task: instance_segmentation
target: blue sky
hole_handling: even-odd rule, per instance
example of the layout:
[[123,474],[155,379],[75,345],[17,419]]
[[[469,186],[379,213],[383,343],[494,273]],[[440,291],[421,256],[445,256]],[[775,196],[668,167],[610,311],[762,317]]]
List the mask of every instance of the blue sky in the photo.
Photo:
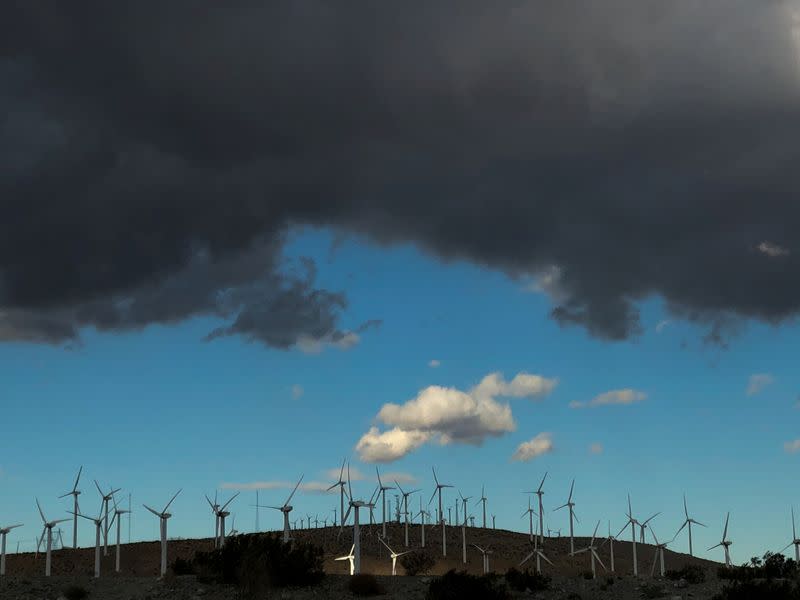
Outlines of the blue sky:
[[[659,537],[671,537],[682,522],[682,493],[687,493],[691,515],[709,527],[695,529],[695,549],[718,561],[723,554],[703,551],[719,541],[726,511],[731,511],[732,556],[737,563],[788,544],[791,532],[789,511],[798,491],[791,474],[800,458],[783,447],[800,436],[795,405],[798,385],[792,358],[800,337],[794,323],[775,328],[752,323],[724,350],[702,345],[703,330],[675,319],[659,331],[655,329],[667,317],[659,297],[642,304],[644,333],[633,341],[611,342],[590,338],[582,328],[562,328],[549,318],[551,299],[500,273],[460,262],[442,263],[409,246],[376,247],[351,238],[334,245],[331,232],[305,229],[294,233],[285,253],[292,259],[307,255],[319,263],[318,286],[346,291],[349,302],[341,322],[350,329],[369,319],[383,319],[381,327],[363,332],[357,345],[345,350],[330,346],[317,353],[275,350],[234,337],[204,343],[200,338],[220,323],[202,317],[171,326],[152,326],[138,332],[106,334],[84,331],[84,346],[74,349],[17,343],[0,344],[0,387],[4,426],[0,446],[0,521],[26,523],[9,537],[9,547],[29,549],[41,528],[33,498],[38,497],[49,519],[63,517],[69,502],[56,498],[69,490],[79,465],[84,465],[82,509],[91,515],[100,505],[91,478],[133,494],[133,539],[156,539],[158,522],[140,504],[162,505],[182,486],[169,527],[170,536],[208,536],[214,524],[202,495],[229,484],[294,481],[304,472],[306,482],[333,482],[328,475],[346,455],[360,472],[371,476],[375,466],[360,460],[354,446],[371,426],[384,403],[404,404],[430,385],[469,391],[489,374],[500,372],[508,382],[521,372],[558,380],[551,392],[536,399],[496,397],[494,401],[511,407],[516,430],[485,439],[481,445],[428,443],[380,469],[415,477],[427,501],[432,491],[432,464],[443,480],[476,497],[486,484],[489,514],[497,514],[497,527],[526,531],[526,495],[548,470],[545,500],[547,528],[567,530],[566,513],[550,510],[564,503],[573,476],[580,535],[590,535],[597,519],[610,520],[615,533],[622,525],[628,492],[637,517],[663,512],[653,523]],[[330,514],[339,497],[302,490],[294,501],[295,515]],[[570,408],[607,392],[625,389],[641,392],[646,399],[631,404]],[[540,434],[549,434],[553,449],[524,463],[510,460],[518,446]],[[247,490],[231,505],[239,531],[253,529],[255,491]],[[289,490],[265,488],[260,494],[262,504],[281,504]],[[280,528],[280,512],[263,512],[262,527]],[[80,545],[93,543],[92,524],[80,523]],[[375,484],[369,480],[353,482],[358,495],[369,497]],[[762,389],[748,395],[750,377],[766,373]],[[674,547],[686,552],[685,532]],[[451,507],[456,493],[448,491],[445,502]],[[590,453],[591,444],[600,444],[603,452]]]

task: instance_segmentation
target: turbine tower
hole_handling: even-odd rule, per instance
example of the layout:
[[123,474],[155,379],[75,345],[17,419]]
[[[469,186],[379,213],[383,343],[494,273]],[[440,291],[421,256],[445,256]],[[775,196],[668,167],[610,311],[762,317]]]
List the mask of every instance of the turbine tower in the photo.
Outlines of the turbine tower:
[[538,496],[539,512],[539,531],[540,541],[543,547],[544,540],[543,531],[543,502],[542,497],[544,493],[543,489],[543,485],[546,479],[548,473],[546,472],[538,488],[535,492],[527,492],[530,494],[535,494]]
[[646,544],[646,538],[645,533],[649,522],[660,514],[660,513],[656,513],[640,524],[640,544]]
[[489,555],[493,553],[488,547],[485,549],[475,544],[471,544],[480,551],[482,555],[483,571],[484,575],[489,573]]
[[397,553],[389,547],[389,545],[382,539],[379,541],[388,549],[390,553],[390,557],[392,561],[392,576],[396,576],[396,566],[397,558],[404,555],[412,551],[408,551]]
[[166,505],[163,510],[159,512],[148,506],[143,504],[144,507],[160,519],[161,556],[160,569],[160,575],[162,578],[166,574],[167,566],[167,521],[173,515],[167,512],[168,508],[179,494],[181,493],[182,489],[179,489]]
[[610,546],[610,572],[614,573],[615,571],[614,549],[613,542],[618,540],[611,534],[610,521],[608,523],[608,538],[600,545],[599,550],[608,542]]
[[706,527],[707,526],[689,517],[685,494],[684,493],[683,502],[684,500],[685,521],[676,533],[674,539],[675,539],[680,532],[688,525],[689,552],[689,556],[693,556],[692,533],[692,524],[698,525],[702,527]]
[[651,570],[651,577],[654,576],[656,564],[660,561],[660,575],[663,579],[665,575],[665,550],[669,543],[675,540],[674,536],[669,542],[659,543],[658,539],[654,531],[652,525],[650,528],[651,535],[655,542],[656,549],[653,564]]
[[348,560],[350,565],[350,574],[351,576],[355,574],[355,556],[354,552],[355,548],[355,545],[353,545],[350,551],[347,555],[333,559],[336,561],[341,561]]
[[459,490],[459,496],[463,504],[463,509],[464,517],[462,525],[462,560],[463,564],[467,564],[466,543],[466,536],[467,518],[468,520],[467,511],[467,501],[472,497],[464,497]]
[[[530,541],[534,543],[534,538],[533,515],[537,514],[533,509],[531,505],[530,496],[528,499],[528,509],[522,513],[521,518],[524,518],[528,514],[529,518]],[[537,540],[538,542],[538,535]]]
[[69,496],[73,496],[73,514],[75,515],[73,518],[73,549],[77,549],[77,531],[78,515],[80,512],[78,497],[82,492],[78,489],[77,490],[82,471],[82,465],[80,468],[72,490],[60,496],[59,499]]
[[436,485],[436,487],[429,503],[436,497],[438,491],[438,516],[442,529],[442,549],[443,557],[446,557],[446,522],[444,519],[444,514],[442,508],[442,488],[450,488],[454,486],[447,484],[440,484],[436,475],[434,467],[432,467],[433,474]]
[[532,552],[525,557],[519,564],[520,567],[526,562],[530,559],[535,556],[536,558],[536,569],[537,573],[541,574],[541,560],[543,559],[553,567],[553,564],[542,551],[537,548],[535,548]]
[[[794,545],[795,549],[795,562],[800,564],[800,539],[798,539],[796,532],[794,511],[792,506],[791,512],[792,522],[792,541],[779,553],[781,554],[787,550],[790,546]],[[2,533],[1,529],[0,533]]]
[[116,520],[116,545],[115,568],[115,572],[120,573],[121,544],[121,523],[122,515],[130,513],[130,509],[120,509],[117,505],[116,501],[114,499],[114,513],[111,522],[112,527]]
[[486,503],[487,499],[485,496],[485,487],[486,486],[482,485],[481,493],[481,497],[476,503],[476,505],[482,503],[482,526],[485,530],[487,526],[486,517]]
[[377,474],[379,488],[382,500],[382,537],[386,539],[386,500],[385,495],[387,490],[396,489],[392,486],[384,486],[382,483],[379,472],[376,465],[376,476]]
[[217,492],[215,492],[215,498],[213,502],[210,499],[208,495],[205,495],[205,498],[211,509],[214,516],[215,523],[214,544],[215,550],[218,546],[219,540],[219,518],[218,514],[219,509],[219,505],[217,501]]
[[54,526],[58,524],[69,521],[71,519],[63,519],[52,521],[47,521],[42,509],[37,498],[36,502],[38,510],[43,522],[43,530],[38,545],[40,545],[46,534],[46,553],[45,576],[49,578],[51,571],[52,532]]
[[421,547],[425,549],[425,516],[431,517],[430,513],[423,508],[422,497],[420,497],[420,510],[418,514],[421,518]]
[[345,523],[351,510],[354,509],[354,516],[353,533],[354,539],[353,548],[354,574],[360,574],[361,570],[361,545],[360,534],[359,509],[364,507],[375,506],[360,500],[355,500],[353,497],[350,478],[349,463],[347,469],[348,473],[347,487],[348,486],[349,505],[348,510],[343,520]]
[[596,578],[596,566],[595,562],[597,562],[602,566],[604,570],[607,570],[597,553],[597,547],[594,546],[597,530],[600,524],[600,521],[598,521],[592,536],[589,546],[588,546],[573,553],[575,555],[585,552],[589,552],[591,561],[591,569],[593,578]]
[[405,547],[409,547],[409,522],[408,501],[408,497],[412,494],[422,490],[417,489],[407,492],[403,490],[399,483],[395,479],[395,483],[403,498],[403,505],[405,517]]
[[101,562],[101,532],[103,528],[103,522],[104,518],[103,509],[103,504],[102,502],[99,514],[97,518],[94,518],[81,514],[76,515],[93,522],[95,524],[96,532],[95,558],[94,567],[94,578],[100,578]]
[[617,535],[617,537],[622,534],[629,524],[631,526],[632,540],[633,573],[635,577],[638,576],[638,567],[636,543],[636,526],[639,524],[632,514],[630,495],[628,495],[628,501],[629,507],[627,515],[628,519],[626,523]]
[[726,567],[731,567],[731,562],[729,548],[733,542],[727,539],[727,533],[730,513],[728,511],[726,518],[723,535],[721,542],[714,546],[708,549],[709,551],[716,548],[720,546],[724,548],[724,554]]
[[218,527],[219,535],[216,546],[220,548],[224,547],[225,541],[225,518],[231,514],[225,510],[230,504],[241,492],[236,492],[225,504],[218,508],[215,512],[218,522]]
[[290,495],[282,507],[273,506],[267,507],[270,508],[281,511],[283,514],[284,527],[283,528],[283,543],[285,544],[290,541],[290,537],[289,514],[293,508],[289,503],[294,495],[303,479],[304,475],[303,473],[297,483]]
[[103,553],[106,557],[108,554],[108,541],[109,519],[109,501],[114,497],[112,496],[122,488],[112,489],[108,494],[104,494],[97,481],[93,480],[103,500],[101,507],[101,513],[104,509],[103,547],[104,547]]
[[570,555],[574,554],[574,532],[573,519],[578,520],[574,512],[574,508],[575,504],[572,500],[575,480],[573,479],[571,486],[567,503],[555,509],[554,512],[562,509],[568,506],[569,512],[570,542]]
[[7,536],[10,531],[16,528],[24,526],[22,524],[18,524],[14,525],[0,528],[0,576],[4,576],[6,569],[6,546]]
[[[329,487],[326,491],[329,491],[338,486],[340,489],[340,510],[339,515],[345,515],[344,506],[344,500],[345,492],[344,487],[346,483],[342,478],[343,476],[346,461],[346,457],[343,461],[338,480]],[[345,523],[343,518],[339,528],[343,528]]]

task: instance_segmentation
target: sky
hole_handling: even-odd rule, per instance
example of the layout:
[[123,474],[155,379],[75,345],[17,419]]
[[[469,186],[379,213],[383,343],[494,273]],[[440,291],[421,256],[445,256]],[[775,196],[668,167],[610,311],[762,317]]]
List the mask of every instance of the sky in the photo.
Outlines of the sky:
[[[336,10],[313,2],[260,4],[240,0],[223,10],[144,2],[110,12],[105,2],[68,7],[45,2],[0,8],[0,215],[0,392],[5,426],[0,441],[0,521],[26,523],[8,541],[29,550],[40,528],[34,497],[50,519],[63,516],[76,470],[83,464],[81,508],[91,514],[100,507],[92,479],[133,496],[132,539],[156,539],[158,521],[140,505],[162,506],[179,487],[170,536],[209,536],[213,523],[203,494],[243,492],[231,505],[239,531],[255,528],[255,488],[262,504],[281,504],[302,473],[294,515],[331,515],[339,499],[322,491],[335,481],[343,458],[351,459],[355,494],[369,499],[375,467],[431,497],[432,468],[468,496],[485,491],[498,527],[525,531],[526,492],[536,488],[545,472],[546,528],[567,530],[563,505],[574,477],[578,533],[589,536],[598,519],[620,531],[630,492],[635,516],[654,519],[655,533],[669,539],[682,522],[684,492],[693,517],[709,526],[693,530],[696,550],[719,543],[727,511],[736,563],[789,544],[795,487],[790,476],[800,457],[797,377],[791,361],[799,340],[797,132],[800,127],[800,9],[796,3],[614,1],[602,4],[509,2],[496,7],[468,1],[457,17],[436,1],[377,12],[367,2]],[[279,528],[280,512],[263,511],[261,527]],[[93,543],[88,521],[79,542]],[[685,532],[673,548],[686,550]]]

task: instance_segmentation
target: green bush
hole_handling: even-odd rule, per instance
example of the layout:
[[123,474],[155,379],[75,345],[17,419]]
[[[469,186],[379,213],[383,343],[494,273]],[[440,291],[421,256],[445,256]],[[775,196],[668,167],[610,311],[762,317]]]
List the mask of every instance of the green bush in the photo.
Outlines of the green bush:
[[787,581],[759,580],[752,580],[748,581],[736,581],[730,585],[724,587],[722,591],[714,596],[712,600],[800,600],[800,592],[797,586]]
[[387,592],[374,576],[370,574],[358,574],[349,578],[348,588],[351,593],[356,596],[372,596],[385,594]]
[[193,565],[191,561],[186,560],[182,558],[176,558],[171,567],[173,573],[178,576],[187,575],[191,575],[195,574],[195,570]]
[[693,564],[689,564],[677,570],[669,570],[665,572],[665,578],[672,580],[678,580],[682,579],[691,584],[696,584],[703,583],[706,578],[706,571],[699,565]]
[[426,600],[506,600],[510,598],[510,594],[504,582],[496,576],[477,576],[451,570],[444,575],[434,579],[429,585],[426,595]]
[[224,548],[197,554],[193,562],[199,580],[204,581],[239,585],[242,595],[249,596],[261,595],[265,590],[289,586],[302,587],[318,584],[324,578],[322,549],[307,543],[292,543],[284,546],[278,534],[260,534],[258,535],[242,535],[227,539]]
[[89,593],[85,588],[76,585],[72,585],[64,589],[62,593],[63,597],[67,600],[82,600],[88,597]]
[[505,577],[506,581],[511,589],[518,591],[522,591],[529,590],[533,592],[547,590],[550,586],[551,578],[547,576],[537,573],[532,573],[527,569],[523,572],[513,567],[506,572]]
[[415,575],[426,574],[435,566],[436,562],[435,558],[426,552],[418,551],[412,551],[410,554],[406,554],[399,558],[399,562],[405,571],[406,575],[415,576]]

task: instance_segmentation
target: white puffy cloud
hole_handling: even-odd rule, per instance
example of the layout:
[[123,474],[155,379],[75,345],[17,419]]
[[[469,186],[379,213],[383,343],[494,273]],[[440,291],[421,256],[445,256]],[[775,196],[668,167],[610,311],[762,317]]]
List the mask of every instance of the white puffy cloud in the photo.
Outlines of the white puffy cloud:
[[361,437],[356,446],[356,450],[362,461],[373,463],[385,463],[394,461],[417,449],[431,438],[431,433],[419,431],[407,431],[399,428],[395,428],[382,432],[378,428],[373,426],[370,430]]
[[530,440],[520,444],[512,456],[512,461],[517,461],[526,462],[553,451],[554,447],[551,434],[543,431]]
[[293,399],[299,399],[304,393],[304,389],[301,385],[297,384],[294,384],[291,389],[291,391]]
[[592,454],[602,454],[604,450],[604,446],[600,443],[592,443],[589,447],[589,452]]
[[590,407],[590,408],[609,405],[628,405],[639,402],[644,401],[647,397],[646,393],[629,388],[613,390],[600,394],[588,402],[574,401],[569,403],[569,408],[581,408]]
[[763,254],[771,258],[777,258],[789,255],[790,253],[788,249],[782,247],[767,241],[763,241],[757,246],[757,250]]
[[784,443],[784,450],[788,453],[792,454],[800,452],[800,439],[796,439],[789,442]]
[[505,381],[500,373],[492,373],[483,378],[478,385],[466,392],[452,387],[430,386],[420,391],[416,397],[401,405],[392,403],[385,404],[378,413],[377,420],[391,428],[383,433],[375,426],[360,439],[356,447],[361,459],[367,462],[386,462],[398,459],[434,439],[442,444],[461,443],[480,445],[487,437],[497,437],[516,430],[516,425],[509,403],[497,401],[496,397],[524,398],[541,398],[550,393],[557,384],[558,380],[521,372],[510,381]]
[[769,385],[773,383],[774,379],[772,375],[767,373],[760,373],[758,374],[754,374],[749,377],[748,384],[746,391],[747,395],[750,396],[756,395]]
[[438,368],[441,364],[441,362],[440,361],[436,359],[433,359],[429,361],[428,366],[432,368]]

